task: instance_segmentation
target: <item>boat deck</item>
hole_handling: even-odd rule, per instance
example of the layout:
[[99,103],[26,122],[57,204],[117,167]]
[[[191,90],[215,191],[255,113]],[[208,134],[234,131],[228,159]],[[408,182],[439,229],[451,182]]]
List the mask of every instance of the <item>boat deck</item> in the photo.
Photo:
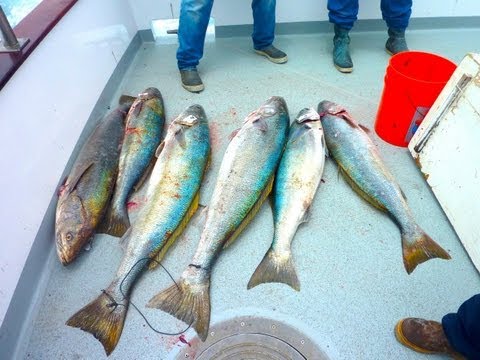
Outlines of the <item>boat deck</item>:
[[[270,245],[273,232],[271,208],[266,202],[256,217],[232,246],[222,253],[216,264],[211,281],[212,325],[234,315],[255,315],[278,319],[299,327],[332,359],[421,359],[425,357],[398,345],[393,334],[393,326],[401,317],[416,316],[439,320],[444,314],[456,310],[463,301],[480,291],[480,278],[436,200],[406,149],[386,144],[372,133],[379,151],[405,193],[409,204],[418,222],[452,257],[452,261],[432,260],[419,266],[410,276],[403,268],[399,231],[394,223],[355,194],[339,174],[335,164],[330,158],[326,162],[324,178],[314,202],[311,220],[300,227],[293,244],[294,258],[302,289],[299,293],[282,284],[264,284],[247,291],[248,280]],[[206,89],[200,94],[187,93],[181,86],[175,60],[176,45],[157,45],[147,42],[142,45],[112,99],[112,107],[121,94],[136,94],[151,86],[159,88],[163,95],[169,122],[190,104],[199,103],[205,108],[211,127],[212,165],[202,187],[201,203],[207,205],[230,133],[241,125],[245,116],[273,95],[283,96],[287,102],[292,120],[302,108],[316,105],[324,98],[344,105],[356,119],[372,129],[383,85],[384,71],[389,59],[384,49],[386,32],[353,32],[350,39],[355,72],[345,76],[334,69],[331,59],[331,34],[277,36],[275,44],[290,55],[287,65],[275,65],[255,54],[247,37],[220,38],[206,46],[204,58],[199,67]],[[90,250],[69,267],[63,267],[56,258],[53,239],[50,259],[44,269],[49,275],[48,284],[37,300],[36,315],[31,321],[24,344],[26,359],[99,359],[105,356],[103,346],[88,333],[66,326],[65,322],[73,313],[96,297],[110,282],[123,255],[118,239],[105,235],[96,235]],[[110,359],[167,359],[169,355],[187,345],[176,336],[161,336],[151,331],[134,309],[130,307],[121,339]],[[438,53],[458,63],[468,51],[480,52],[479,43],[480,29],[457,30],[419,30],[406,33],[410,48]],[[152,296],[172,283],[161,267],[144,274],[134,290],[132,300],[157,329],[169,332],[180,331],[186,326],[168,314],[143,307]],[[197,214],[185,232],[171,248],[163,262],[175,279],[190,262],[202,230],[202,215]],[[190,329],[185,337],[189,341],[196,334]]]

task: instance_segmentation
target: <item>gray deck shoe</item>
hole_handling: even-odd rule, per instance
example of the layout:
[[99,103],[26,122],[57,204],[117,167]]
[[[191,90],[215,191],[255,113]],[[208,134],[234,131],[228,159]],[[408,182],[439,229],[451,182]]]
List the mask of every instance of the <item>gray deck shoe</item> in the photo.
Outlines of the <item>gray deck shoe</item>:
[[202,81],[196,69],[191,69],[187,70],[180,70],[181,79],[182,85],[188,91],[197,93],[202,91],[203,89],[204,91],[204,86]]
[[255,48],[255,52],[260,55],[267,57],[267,59],[274,63],[280,64],[288,62],[288,58],[286,54],[282,51],[276,48],[272,45],[269,46],[263,49],[257,50]]
[[334,45],[333,54],[333,61],[335,66],[340,72],[345,73],[349,73],[353,71],[353,64],[350,55],[349,48],[350,38],[348,34],[349,30],[342,28],[335,24],[334,29],[335,35],[333,41]]
[[385,45],[387,53],[391,54],[389,55],[394,55],[400,52],[407,51],[409,50],[405,39],[405,31],[403,30],[399,30],[391,28],[390,29],[389,27],[388,32],[389,37]]

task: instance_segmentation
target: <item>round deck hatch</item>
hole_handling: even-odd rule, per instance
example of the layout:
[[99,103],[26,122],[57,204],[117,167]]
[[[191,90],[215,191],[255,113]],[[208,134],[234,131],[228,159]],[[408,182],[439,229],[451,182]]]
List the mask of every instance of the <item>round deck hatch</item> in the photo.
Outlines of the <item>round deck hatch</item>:
[[195,336],[176,354],[175,359],[217,360],[302,360],[309,359],[328,360],[327,355],[307,336],[294,327],[276,320],[260,317],[247,316],[233,318],[210,327],[208,339],[204,342]]

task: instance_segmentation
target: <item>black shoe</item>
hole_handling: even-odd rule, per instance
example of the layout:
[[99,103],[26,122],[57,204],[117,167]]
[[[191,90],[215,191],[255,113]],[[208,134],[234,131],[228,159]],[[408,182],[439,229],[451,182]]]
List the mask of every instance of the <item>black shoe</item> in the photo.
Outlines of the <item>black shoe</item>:
[[350,38],[348,34],[349,30],[342,28],[338,25],[334,25],[334,29],[335,35],[333,41],[334,45],[333,54],[333,61],[335,66],[340,72],[345,73],[349,73],[353,71],[353,63],[351,59],[350,54],[349,48]]
[[276,48],[272,45],[269,46],[263,49],[257,50],[255,48],[255,52],[260,55],[267,57],[267,59],[274,63],[280,64],[288,62],[288,58],[286,54],[282,51]]
[[188,91],[197,93],[202,91],[203,89],[204,91],[204,86],[202,81],[196,69],[191,69],[189,70],[180,70],[182,85]]
[[389,37],[385,45],[387,53],[391,54],[389,55],[394,55],[400,52],[407,51],[409,50],[405,39],[405,31],[403,30],[398,30],[390,28],[389,27],[388,32]]

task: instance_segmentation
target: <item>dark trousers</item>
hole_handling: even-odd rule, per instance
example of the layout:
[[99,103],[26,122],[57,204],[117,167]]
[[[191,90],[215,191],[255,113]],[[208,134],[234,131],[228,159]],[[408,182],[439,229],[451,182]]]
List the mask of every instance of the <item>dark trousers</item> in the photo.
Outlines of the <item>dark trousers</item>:
[[451,313],[444,316],[442,320],[443,329],[450,343],[455,350],[465,356],[470,360],[480,360],[480,294],[477,294],[466,301],[460,306],[457,313]]
[[[388,27],[399,30],[405,30],[408,26],[411,13],[412,4],[412,0],[381,0],[380,5],[383,19],[386,21]],[[329,21],[349,30],[353,27],[354,23],[357,19],[359,7],[359,0],[328,0],[327,7],[329,11]]]

